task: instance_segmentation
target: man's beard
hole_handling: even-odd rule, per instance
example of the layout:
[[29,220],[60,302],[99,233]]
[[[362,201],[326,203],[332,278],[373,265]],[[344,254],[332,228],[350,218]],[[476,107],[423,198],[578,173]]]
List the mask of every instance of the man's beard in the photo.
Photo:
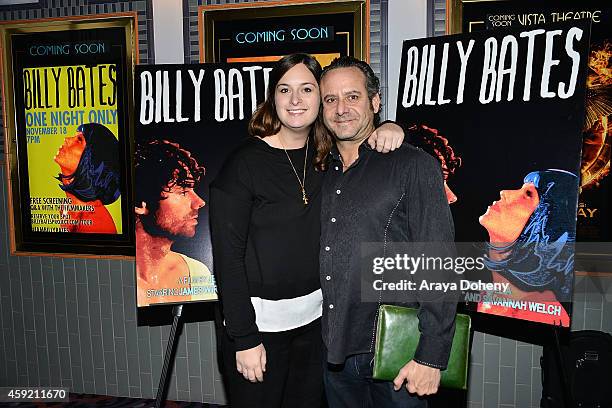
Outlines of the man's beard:
[[[351,135],[344,136],[340,136],[330,127],[326,126],[327,128],[334,137],[336,141],[341,142],[362,142],[368,138],[372,133],[375,129],[374,122],[374,118],[367,121],[362,128],[358,129],[355,134]],[[370,108],[373,113],[373,110],[370,106]]]
[[352,135],[346,136],[340,136],[336,133],[332,131],[332,133],[337,141],[344,142],[349,142],[361,140],[362,136],[361,132],[356,133]]
[[191,238],[196,234],[179,234],[173,233],[159,226],[156,220],[156,216],[154,215],[144,215],[139,217],[144,230],[151,236],[166,238],[174,242],[178,240],[187,238]]
[[363,129],[352,135],[342,137],[333,132],[331,132],[334,136],[336,142],[357,142],[361,143],[368,139],[368,138],[376,128],[368,127]]

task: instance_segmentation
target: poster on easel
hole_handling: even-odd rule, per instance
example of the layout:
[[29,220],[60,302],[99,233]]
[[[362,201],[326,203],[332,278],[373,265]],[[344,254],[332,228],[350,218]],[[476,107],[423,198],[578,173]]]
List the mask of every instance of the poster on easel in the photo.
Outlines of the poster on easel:
[[498,283],[505,290],[464,292],[463,296],[478,312],[548,324],[569,327],[574,267],[574,253],[584,110],[585,86],[590,27],[580,21],[533,29],[509,29],[501,31],[471,33],[408,41],[403,44],[396,118],[407,130],[407,140],[428,152],[440,162],[455,225],[456,241],[469,243],[483,253],[485,267],[481,272],[489,282]]
[[136,286],[138,307],[163,304],[178,304],[201,301],[217,300],[216,285],[212,271],[212,252],[208,220],[209,184],[215,177],[229,153],[248,137],[248,121],[259,103],[263,102],[270,69],[269,64],[210,64],[161,65],[136,66],[135,93],[135,149],[134,164],[135,184]]
[[[586,112],[583,128],[584,140],[582,153],[580,193],[577,215],[577,242],[612,242],[612,179],[610,175],[610,164],[612,151],[612,3],[605,0],[586,0],[579,2],[560,2],[553,0],[541,0],[536,2],[523,0],[467,1],[455,0],[451,8],[451,33],[511,28],[532,29],[539,25],[559,22],[584,21],[591,23],[590,50],[588,60]],[[582,245],[585,254],[611,257],[609,253],[605,253],[605,247]]]

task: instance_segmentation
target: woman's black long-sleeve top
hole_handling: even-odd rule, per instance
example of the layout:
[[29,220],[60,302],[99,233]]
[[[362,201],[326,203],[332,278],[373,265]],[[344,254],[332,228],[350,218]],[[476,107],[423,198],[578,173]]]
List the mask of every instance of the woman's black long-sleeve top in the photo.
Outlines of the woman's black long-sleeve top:
[[306,206],[303,201],[300,185],[288,157],[288,153],[301,180],[303,173],[305,148],[288,150],[273,148],[260,138],[249,137],[228,158],[210,188],[210,219],[213,253],[213,270],[218,287],[225,326],[229,335],[235,340],[237,350],[244,350],[262,343],[251,298],[274,300],[294,299],[320,291],[319,271],[320,193],[322,174],[314,170],[312,163],[314,149],[311,142],[307,158],[305,188],[309,201]]

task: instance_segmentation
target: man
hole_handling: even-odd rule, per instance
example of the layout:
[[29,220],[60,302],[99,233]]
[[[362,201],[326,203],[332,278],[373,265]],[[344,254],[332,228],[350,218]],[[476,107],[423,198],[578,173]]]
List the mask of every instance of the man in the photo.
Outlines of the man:
[[[371,381],[374,335],[378,303],[361,301],[360,243],[368,242],[452,242],[454,238],[452,220],[444,190],[440,166],[433,158],[421,150],[405,145],[385,156],[374,151],[364,142],[376,124],[380,107],[379,82],[368,64],[350,57],[341,57],[324,69],[321,81],[324,123],[335,138],[335,145],[330,154],[331,162],[322,187],[321,279],[323,292],[323,335],[327,350],[327,363],[324,375],[327,396],[330,408],[363,406],[365,400],[373,407],[424,407],[428,403],[418,397],[436,392],[440,379],[440,370],[446,368],[454,329],[455,302],[421,302],[419,313],[421,336],[414,358],[401,369],[393,383]],[[400,390],[405,380],[408,392]]]
[[190,238],[195,236],[199,210],[206,204],[194,190],[205,170],[190,153],[175,143],[164,140],[154,140],[138,146],[135,157],[136,187],[136,247],[137,301],[138,306],[145,306],[155,303],[161,303],[216,299],[214,280],[208,268],[203,263],[172,250],[173,243],[180,238]]

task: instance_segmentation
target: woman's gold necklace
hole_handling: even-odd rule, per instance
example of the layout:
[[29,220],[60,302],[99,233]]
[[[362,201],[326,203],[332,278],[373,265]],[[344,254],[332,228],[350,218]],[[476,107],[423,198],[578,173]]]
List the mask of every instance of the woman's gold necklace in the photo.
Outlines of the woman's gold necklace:
[[309,141],[307,137],[306,144],[306,149],[304,161],[303,176],[302,180],[300,180],[298,173],[281,139],[280,134],[278,138],[283,149],[284,150],[292,168],[300,186],[302,194],[302,198],[304,205],[308,205],[308,200],[305,189],[306,168],[307,162]]

